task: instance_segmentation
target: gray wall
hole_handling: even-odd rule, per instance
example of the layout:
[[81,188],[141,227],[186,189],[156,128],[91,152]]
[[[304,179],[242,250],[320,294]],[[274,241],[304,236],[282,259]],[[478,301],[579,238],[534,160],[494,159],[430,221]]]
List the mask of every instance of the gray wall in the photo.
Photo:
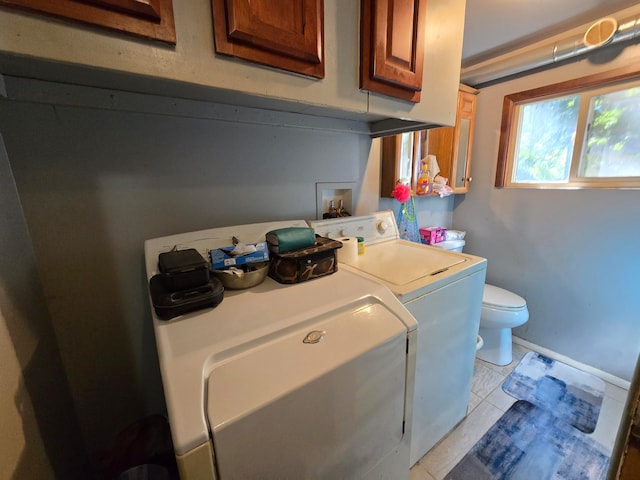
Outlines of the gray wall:
[[1,135],[0,136],[0,268],[0,363],[1,367],[0,410],[2,417],[0,432],[0,479],[82,478],[84,451],[70,392],[38,275],[37,266],[29,234]]
[[[380,141],[363,136],[333,130],[353,127],[352,123],[209,104],[11,78],[6,77],[10,99],[0,100],[0,131],[6,140],[4,195],[11,193],[14,207],[3,201],[3,210],[13,219],[2,232],[20,234],[21,241],[13,241],[11,252],[22,245],[26,248],[3,258],[12,265],[3,271],[1,280],[14,281],[26,264],[30,275],[41,279],[45,297],[16,288],[15,296],[40,299],[38,339],[49,347],[48,369],[34,371],[49,372],[61,390],[58,396],[77,429],[78,422],[89,453],[107,449],[119,430],[146,414],[165,410],[149,312],[142,254],[144,239],[219,226],[281,219],[316,218],[316,182],[355,182],[354,214],[365,214],[378,209]],[[429,224],[450,224],[452,199],[417,199],[420,221]],[[22,318],[8,324],[10,337],[0,337],[10,345],[23,328]],[[56,435],[44,435],[42,441],[53,446],[60,443]],[[397,211],[398,203],[390,199],[380,206]],[[49,383],[37,376],[29,380],[43,388]],[[36,404],[34,415],[54,424],[38,411]],[[28,374],[16,367],[15,375]],[[33,416],[26,416],[24,422],[34,422]],[[12,390],[3,401],[12,401]]]
[[467,252],[488,258],[487,282],[512,290],[526,298],[530,312],[530,321],[514,333],[524,339],[626,380],[630,380],[640,349],[640,297],[638,290],[640,219],[640,190],[561,190],[494,188],[503,96],[510,94],[638,62],[640,58],[640,45],[623,49],[616,47],[575,63],[481,89],[478,100],[473,152],[473,185],[468,195],[456,197],[453,215],[454,227],[467,231]]
[[[180,114],[148,113],[149,99],[143,96],[127,96],[116,92],[90,91],[70,87],[58,97],[49,93],[43,103],[30,97],[30,81],[11,86],[17,100],[0,100],[0,126],[25,217],[17,213],[18,227],[30,231],[36,258],[29,256],[31,245],[27,236],[23,241],[31,276],[39,273],[45,299],[39,306],[50,311],[50,320],[42,313],[50,332],[42,334],[47,343],[59,347],[60,381],[67,382],[84,441],[91,452],[107,447],[119,430],[149,412],[164,412],[164,403],[150,317],[143,266],[143,240],[159,236],[219,226],[281,219],[316,218],[316,182],[357,182],[355,196],[362,205],[377,204],[377,190],[369,193],[359,187],[366,180],[377,185],[377,171],[366,170],[372,142],[368,137],[332,131],[337,121],[268,113],[270,125],[265,125],[265,114],[247,109],[231,109],[233,121],[210,118],[212,105],[176,100],[170,103],[181,104]],[[108,94],[119,110],[104,107],[100,100]],[[22,266],[21,262],[2,274],[2,281]],[[298,122],[300,129],[285,125]]]
[[[418,226],[421,227],[436,226],[448,228],[452,228],[452,213],[453,211],[454,195],[441,198],[437,197],[415,197],[414,202],[416,211]],[[379,209],[391,209],[397,218],[400,208],[400,204],[393,199],[385,198],[381,198],[379,202]]]

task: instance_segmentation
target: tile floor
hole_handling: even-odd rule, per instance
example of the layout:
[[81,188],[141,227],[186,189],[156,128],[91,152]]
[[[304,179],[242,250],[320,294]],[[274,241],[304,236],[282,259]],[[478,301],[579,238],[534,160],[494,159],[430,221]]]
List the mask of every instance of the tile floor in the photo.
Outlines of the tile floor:
[[[447,474],[516,400],[502,391],[502,383],[529,350],[519,345],[513,344],[513,360],[511,364],[501,367],[476,359],[470,404],[467,417],[420,460],[411,470],[410,480],[442,480]],[[606,383],[605,395],[597,425],[592,437],[606,447],[612,449],[626,400],[627,390],[608,383]]]

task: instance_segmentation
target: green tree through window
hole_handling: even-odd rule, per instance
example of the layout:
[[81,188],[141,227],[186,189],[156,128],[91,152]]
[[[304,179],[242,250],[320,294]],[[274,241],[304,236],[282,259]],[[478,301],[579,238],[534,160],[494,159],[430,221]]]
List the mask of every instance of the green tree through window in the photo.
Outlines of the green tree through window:
[[634,87],[629,89],[596,96],[591,99],[591,112],[587,136],[582,175],[586,177],[617,177],[640,176],[640,108],[640,87]]
[[563,182],[568,180],[573,152],[580,101],[579,95],[528,104],[522,107],[521,126],[516,157],[516,164],[515,181],[520,182]]
[[496,174],[496,187],[547,188],[625,188],[640,189],[640,66],[630,65],[618,69],[511,94],[504,97]]

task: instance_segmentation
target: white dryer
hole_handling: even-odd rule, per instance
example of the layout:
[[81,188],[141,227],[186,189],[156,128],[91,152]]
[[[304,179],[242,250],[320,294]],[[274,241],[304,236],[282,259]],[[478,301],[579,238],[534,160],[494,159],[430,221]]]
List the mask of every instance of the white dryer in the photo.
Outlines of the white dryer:
[[[416,330],[416,320],[385,286],[342,269],[331,275],[295,285],[282,285],[268,278],[261,284],[248,290],[225,291],[224,299],[217,307],[186,314],[167,321],[160,320],[151,309],[174,448],[182,479],[261,479],[408,478]],[[233,235],[246,243],[262,242],[267,231],[288,226],[307,226],[302,220],[224,227],[145,241],[147,278],[157,273],[158,254],[172,249],[195,248],[206,256],[209,249],[230,246]]]
[[412,466],[466,416],[470,396],[486,269],[486,259],[466,254],[452,252],[421,244],[400,239],[393,212],[387,210],[364,216],[346,217],[308,222],[318,234],[332,238],[363,237],[366,245],[363,254],[340,266],[383,284],[390,288],[418,321],[418,337],[410,464]]

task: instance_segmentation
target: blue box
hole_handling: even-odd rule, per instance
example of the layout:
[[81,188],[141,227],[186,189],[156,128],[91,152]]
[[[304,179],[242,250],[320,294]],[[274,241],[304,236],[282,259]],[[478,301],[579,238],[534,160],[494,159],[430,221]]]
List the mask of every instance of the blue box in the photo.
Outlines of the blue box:
[[256,251],[245,255],[237,256],[230,255],[225,251],[231,251],[235,246],[224,247],[220,249],[216,249],[210,250],[210,255],[212,268],[217,269],[246,264],[267,261],[269,260],[269,252],[266,242],[261,242],[254,244],[249,244],[256,247]]

